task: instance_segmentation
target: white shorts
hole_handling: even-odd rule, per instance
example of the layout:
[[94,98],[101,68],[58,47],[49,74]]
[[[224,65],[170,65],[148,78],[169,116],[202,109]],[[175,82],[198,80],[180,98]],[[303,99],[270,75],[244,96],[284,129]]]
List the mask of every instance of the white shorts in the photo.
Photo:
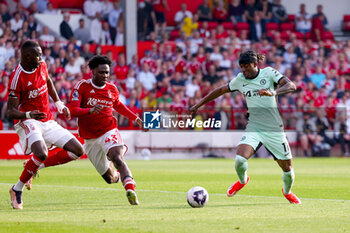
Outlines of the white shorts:
[[95,139],[85,139],[84,149],[89,159],[96,169],[100,175],[104,175],[107,171],[109,168],[111,162],[109,160],[107,156],[109,150],[113,147],[120,146],[124,146],[124,144],[119,132],[118,129],[112,129],[101,136]]
[[46,122],[42,122],[34,119],[28,119],[20,122],[15,125],[15,129],[20,138],[20,142],[22,146],[24,153],[27,155],[31,153],[31,147],[34,142],[39,141],[43,141],[49,149],[53,145],[58,147],[63,148],[66,143],[73,138],[76,138],[69,131],[61,126],[55,121],[51,120]]

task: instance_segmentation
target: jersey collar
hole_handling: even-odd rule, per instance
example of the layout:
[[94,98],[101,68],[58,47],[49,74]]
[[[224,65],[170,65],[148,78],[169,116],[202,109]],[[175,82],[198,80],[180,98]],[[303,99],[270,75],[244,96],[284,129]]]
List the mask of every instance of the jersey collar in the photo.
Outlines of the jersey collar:
[[256,76],[257,78],[260,72],[260,69],[258,67],[258,71],[255,77],[247,79],[249,78],[246,79],[251,80],[252,80],[256,78]]
[[94,88],[98,89],[102,89],[106,87],[106,84],[100,87],[95,85],[92,80],[91,78],[91,83]]
[[20,63],[19,66],[23,72],[27,74],[31,74],[35,72],[37,69],[37,67],[35,70],[31,71],[26,71],[21,65]]

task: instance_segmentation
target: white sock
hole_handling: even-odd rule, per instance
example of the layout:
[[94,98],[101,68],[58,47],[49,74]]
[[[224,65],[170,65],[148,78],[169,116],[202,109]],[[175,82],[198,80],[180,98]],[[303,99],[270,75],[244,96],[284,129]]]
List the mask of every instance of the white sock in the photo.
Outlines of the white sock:
[[288,172],[284,172],[282,173],[283,187],[284,194],[286,194],[286,195],[290,193],[292,188],[295,176],[293,168],[292,170]]
[[235,168],[241,184],[245,184],[247,181],[247,172],[248,166],[247,159],[239,155],[236,155],[235,162]]
[[19,180],[14,186],[13,189],[16,191],[23,191],[24,187],[24,183]]

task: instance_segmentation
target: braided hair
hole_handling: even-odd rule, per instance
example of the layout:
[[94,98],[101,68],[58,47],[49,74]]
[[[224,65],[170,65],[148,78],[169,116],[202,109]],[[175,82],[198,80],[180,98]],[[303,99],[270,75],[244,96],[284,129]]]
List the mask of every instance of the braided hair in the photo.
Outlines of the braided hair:
[[241,64],[245,64],[258,63],[264,60],[265,56],[266,55],[261,54],[257,54],[256,52],[252,50],[249,50],[245,52],[240,54],[239,62],[240,66]]

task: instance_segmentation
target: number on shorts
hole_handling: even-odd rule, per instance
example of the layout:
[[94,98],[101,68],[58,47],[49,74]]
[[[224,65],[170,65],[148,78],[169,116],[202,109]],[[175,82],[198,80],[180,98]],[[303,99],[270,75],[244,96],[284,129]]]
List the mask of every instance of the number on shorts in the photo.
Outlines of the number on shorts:
[[287,152],[288,150],[288,148],[285,142],[282,143],[284,150],[284,152]]
[[117,135],[113,134],[109,136],[105,141],[105,143],[110,143],[108,142],[113,141],[113,143],[118,143],[118,140]]

